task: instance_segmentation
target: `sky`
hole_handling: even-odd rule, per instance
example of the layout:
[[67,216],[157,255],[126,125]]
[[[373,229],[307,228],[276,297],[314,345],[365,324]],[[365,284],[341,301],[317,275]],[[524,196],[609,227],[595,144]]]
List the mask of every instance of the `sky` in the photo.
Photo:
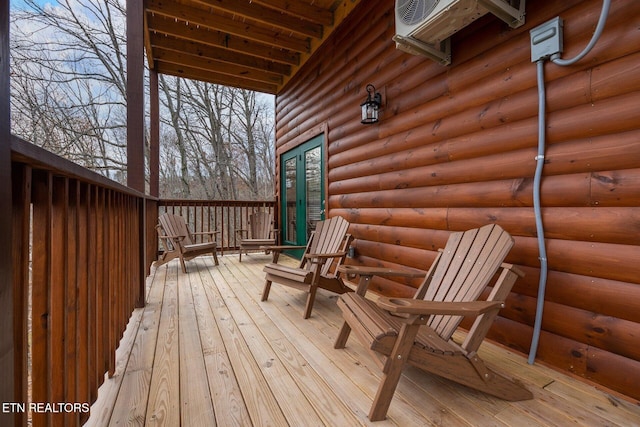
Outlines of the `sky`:
[[[10,9],[25,9],[26,5],[24,0],[10,0]],[[36,3],[42,6],[48,3],[53,4],[57,3],[57,1],[55,0],[35,0]]]

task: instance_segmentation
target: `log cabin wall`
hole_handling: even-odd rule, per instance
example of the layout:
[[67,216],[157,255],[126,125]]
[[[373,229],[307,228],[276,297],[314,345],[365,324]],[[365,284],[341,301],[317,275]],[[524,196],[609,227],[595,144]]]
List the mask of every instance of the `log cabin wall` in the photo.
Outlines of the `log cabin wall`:
[[[526,25],[514,31],[489,14],[452,36],[452,66],[444,67],[427,59],[398,51],[391,39],[395,30],[393,0],[364,2],[276,98],[276,134],[278,155],[315,133],[326,132],[327,156],[327,205],[330,216],[341,215],[351,222],[356,256],[350,263],[427,269],[451,232],[497,222],[512,234],[517,242],[506,261],[522,267],[527,277],[518,281],[489,337],[525,355],[529,352],[535,314],[539,267],[532,190],[537,144],[537,100],[536,65],[531,63],[529,30],[558,15],[564,19],[564,58],[572,58],[586,46],[595,28],[602,4],[601,0],[527,0]],[[541,194],[549,267],[543,328],[536,360],[599,384],[637,401],[640,395],[640,136],[640,2],[632,0],[613,1],[604,33],[592,52],[570,68],[545,64],[547,91],[547,145]],[[384,99],[379,124],[360,125],[359,104],[366,98],[365,85],[373,83]],[[373,289],[385,295],[410,296],[417,284],[376,279]]]

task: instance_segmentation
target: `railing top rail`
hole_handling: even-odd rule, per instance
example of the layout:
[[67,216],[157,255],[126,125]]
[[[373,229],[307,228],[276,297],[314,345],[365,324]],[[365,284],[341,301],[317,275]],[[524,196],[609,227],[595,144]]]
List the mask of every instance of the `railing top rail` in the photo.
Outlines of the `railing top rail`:
[[266,205],[273,205],[276,200],[219,200],[197,199],[159,199],[158,202],[160,206],[201,205],[214,205],[212,204],[230,206],[244,206],[249,205],[253,206]]
[[63,158],[40,147],[26,141],[12,134],[11,141],[12,161],[24,163],[38,169],[50,171],[55,174],[81,180],[125,193],[137,197],[153,199],[153,197],[144,194],[123,185],[104,176],[83,167],[67,159]]

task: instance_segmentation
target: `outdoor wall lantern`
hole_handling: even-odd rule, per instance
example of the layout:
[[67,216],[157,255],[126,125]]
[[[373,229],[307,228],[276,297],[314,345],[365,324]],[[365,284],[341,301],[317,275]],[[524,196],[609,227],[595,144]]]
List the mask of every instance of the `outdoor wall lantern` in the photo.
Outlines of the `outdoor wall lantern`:
[[382,98],[380,93],[376,92],[375,88],[371,83],[366,86],[367,95],[367,99],[361,104],[362,115],[361,124],[372,124],[378,122],[379,118],[379,109],[381,105]]

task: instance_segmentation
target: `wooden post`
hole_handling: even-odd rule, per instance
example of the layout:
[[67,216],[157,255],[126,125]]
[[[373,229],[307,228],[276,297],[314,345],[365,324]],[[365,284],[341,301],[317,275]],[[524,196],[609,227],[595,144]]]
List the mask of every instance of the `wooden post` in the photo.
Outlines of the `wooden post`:
[[158,80],[158,76],[157,71],[152,69],[150,72],[150,150],[149,154],[150,172],[150,195],[154,197],[159,197],[159,103]]
[[[126,18],[127,22],[127,185],[143,194],[146,190],[145,179],[144,136],[144,26],[144,9],[142,0],[127,0]],[[140,225],[138,238],[139,246],[138,254],[140,266],[139,271],[140,289],[144,290],[145,274],[144,266],[146,249],[144,207],[144,203],[140,202],[139,211]],[[144,305],[144,291],[136,304],[139,308]]]
[[[6,202],[12,200],[11,161],[10,102],[9,35],[9,1],[0,3],[0,200],[5,201],[0,206],[0,244],[5,248],[12,248],[12,205]],[[14,335],[14,317],[13,305],[14,295],[11,256],[2,256],[0,260],[0,370],[3,374],[3,381],[0,381],[0,402],[16,402],[16,392],[15,388],[16,378],[22,374],[16,371]],[[19,419],[12,411],[0,411],[0,425],[11,426]]]
[[143,193],[145,192],[144,142],[144,87],[143,83],[144,73],[144,63],[143,6],[142,0],[127,0],[126,18],[127,22],[127,185],[132,188]]

